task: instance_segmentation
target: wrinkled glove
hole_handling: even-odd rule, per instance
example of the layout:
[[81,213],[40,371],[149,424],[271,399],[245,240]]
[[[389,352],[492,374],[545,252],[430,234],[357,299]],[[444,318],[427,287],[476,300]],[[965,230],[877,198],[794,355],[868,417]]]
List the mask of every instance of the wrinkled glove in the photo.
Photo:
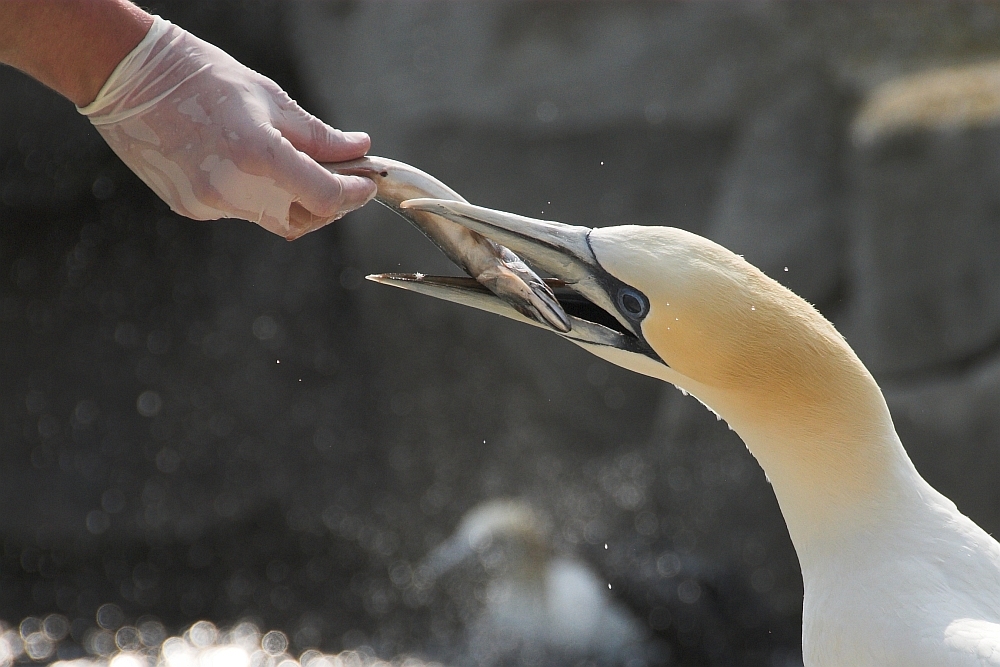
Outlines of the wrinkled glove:
[[371,143],[364,133],[341,133],[304,111],[273,81],[247,68],[221,50],[157,16],[151,29],[139,45],[117,66],[92,103],[78,110],[88,117],[117,155],[176,212],[201,221],[233,216],[253,221],[266,229],[291,240],[320,227],[363,205],[375,195],[376,185],[365,177],[333,175],[316,162],[338,162],[363,156]]

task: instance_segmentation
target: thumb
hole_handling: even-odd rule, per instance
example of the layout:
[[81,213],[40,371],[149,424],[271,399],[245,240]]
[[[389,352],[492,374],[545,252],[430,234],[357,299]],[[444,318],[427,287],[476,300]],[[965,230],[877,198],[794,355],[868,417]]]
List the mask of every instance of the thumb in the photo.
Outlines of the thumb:
[[337,176],[343,187],[343,198],[340,210],[331,215],[318,215],[314,213],[299,201],[292,202],[289,211],[289,229],[283,234],[288,241],[294,240],[310,232],[315,231],[340,218],[347,213],[356,209],[368,202],[375,195],[375,184],[369,179],[358,176]]
[[286,238],[295,238],[316,229],[354,209],[358,208],[376,195],[376,184],[369,179],[358,176],[343,176],[331,173],[314,160],[292,146],[286,138],[276,136],[270,149],[275,159],[270,177],[274,179],[277,186],[292,196],[292,201],[298,203],[290,209],[290,227]]

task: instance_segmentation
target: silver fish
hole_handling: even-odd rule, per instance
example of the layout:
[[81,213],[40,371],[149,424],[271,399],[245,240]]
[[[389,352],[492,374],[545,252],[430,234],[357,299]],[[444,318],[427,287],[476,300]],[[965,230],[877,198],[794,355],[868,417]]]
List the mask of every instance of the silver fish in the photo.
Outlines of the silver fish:
[[571,330],[571,321],[546,283],[513,252],[478,233],[431,212],[402,209],[399,204],[409,199],[430,198],[466,202],[460,195],[432,176],[407,164],[380,157],[369,156],[357,160],[322,165],[329,171],[344,175],[357,175],[372,179],[377,185],[376,200],[413,224],[443,251],[445,255],[487,289],[523,315],[559,332],[565,333]]

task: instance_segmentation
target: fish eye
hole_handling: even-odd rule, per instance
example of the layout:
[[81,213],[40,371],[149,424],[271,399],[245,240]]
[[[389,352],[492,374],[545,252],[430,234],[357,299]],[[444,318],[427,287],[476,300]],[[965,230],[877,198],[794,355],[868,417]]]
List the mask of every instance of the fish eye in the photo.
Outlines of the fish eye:
[[639,291],[629,287],[624,287],[619,290],[617,300],[619,308],[630,317],[637,319],[644,317],[648,313],[649,307],[648,302],[644,295]]

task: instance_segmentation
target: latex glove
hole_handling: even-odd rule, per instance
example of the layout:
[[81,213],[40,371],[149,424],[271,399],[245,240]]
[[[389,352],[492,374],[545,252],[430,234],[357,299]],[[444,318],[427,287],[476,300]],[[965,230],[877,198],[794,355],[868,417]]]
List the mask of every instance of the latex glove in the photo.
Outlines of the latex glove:
[[199,221],[231,217],[250,219],[270,231],[291,240],[320,227],[363,205],[375,195],[376,185],[366,177],[333,175],[317,163],[350,160],[365,155],[371,142],[365,133],[341,133],[301,109],[276,83],[237,62],[225,52],[156,16],[153,25],[141,43],[117,66],[92,103],[78,110],[88,117],[117,155],[176,212]]

